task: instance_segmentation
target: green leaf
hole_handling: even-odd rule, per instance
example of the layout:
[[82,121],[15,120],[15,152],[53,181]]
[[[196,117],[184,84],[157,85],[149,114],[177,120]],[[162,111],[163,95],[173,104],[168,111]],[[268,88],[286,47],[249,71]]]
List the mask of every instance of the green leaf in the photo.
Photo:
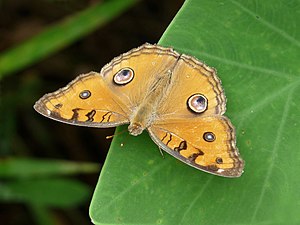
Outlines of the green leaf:
[[162,158],[157,148],[146,133],[136,138],[126,134],[115,136],[97,185],[90,208],[90,214],[94,224],[192,224],[209,225],[213,224],[224,225],[240,224],[247,225],[257,224],[261,225],[300,224],[300,165],[299,139],[300,135],[300,110],[299,97],[300,89],[299,66],[300,28],[299,1],[257,1],[187,0],[164,34],[159,43],[165,46],[172,46],[181,53],[191,54],[217,69],[225,90],[228,101],[226,114],[236,126],[237,136],[237,144],[246,163],[245,172],[240,178],[231,179],[214,176],[197,170],[182,163],[167,154]]
[[11,202],[20,202],[36,206],[61,207],[63,208],[68,207],[74,207],[79,205],[85,202],[90,194],[90,188],[85,184],[74,179],[64,178],[47,178],[43,179],[30,179],[15,181],[11,181],[0,184],[0,200],[4,202],[6,201]]
[[95,30],[100,26],[103,25],[117,16],[134,4],[137,0],[111,0],[104,3],[101,2],[92,6],[73,16],[65,19],[61,22],[53,26],[48,28],[40,34],[35,36],[29,40],[1,54],[0,55],[0,80],[6,75],[13,73],[40,60],[61,49]]
[[99,169],[99,165],[94,163],[83,163],[75,162],[60,160],[48,160],[24,158],[12,158],[8,159],[2,159],[0,162],[0,178],[22,178],[43,177],[57,175],[66,175],[84,173],[88,173],[97,172]]

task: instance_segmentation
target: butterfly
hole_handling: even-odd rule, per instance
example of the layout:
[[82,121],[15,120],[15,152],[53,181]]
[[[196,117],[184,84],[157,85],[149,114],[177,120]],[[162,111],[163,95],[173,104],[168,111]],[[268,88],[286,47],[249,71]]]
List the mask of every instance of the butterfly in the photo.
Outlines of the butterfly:
[[226,109],[226,99],[220,80],[213,69],[191,56],[180,54],[171,48],[146,43],[115,58],[101,69],[100,73],[94,72],[80,75],[65,87],[44,96],[35,103],[34,109],[45,116],[58,121],[74,125],[103,128],[114,127],[124,124],[129,124],[128,129],[130,134],[136,136],[147,130],[152,140],[163,150],[185,163],[200,170],[216,175],[227,177],[240,177],[243,171],[244,162],[241,158],[236,143],[235,130],[229,119],[223,115]]

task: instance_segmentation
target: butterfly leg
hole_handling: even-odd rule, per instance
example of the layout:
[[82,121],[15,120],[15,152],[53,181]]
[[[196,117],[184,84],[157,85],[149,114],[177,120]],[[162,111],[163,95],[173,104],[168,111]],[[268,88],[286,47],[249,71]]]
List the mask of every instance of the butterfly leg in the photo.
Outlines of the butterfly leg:
[[160,148],[158,148],[163,159],[165,158],[162,150],[163,150],[163,149],[159,147]]

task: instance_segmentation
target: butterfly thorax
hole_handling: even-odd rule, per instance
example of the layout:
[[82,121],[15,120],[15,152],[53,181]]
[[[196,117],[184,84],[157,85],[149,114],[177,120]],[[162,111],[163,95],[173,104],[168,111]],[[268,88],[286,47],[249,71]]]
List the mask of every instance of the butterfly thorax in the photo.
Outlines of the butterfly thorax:
[[144,130],[150,126],[157,115],[156,114],[157,108],[163,100],[168,90],[171,80],[172,72],[173,71],[169,70],[163,75],[158,76],[154,83],[151,85],[146,93],[145,97],[141,104],[135,108],[132,118],[130,120],[130,124],[128,128],[129,133],[134,136],[141,134]]

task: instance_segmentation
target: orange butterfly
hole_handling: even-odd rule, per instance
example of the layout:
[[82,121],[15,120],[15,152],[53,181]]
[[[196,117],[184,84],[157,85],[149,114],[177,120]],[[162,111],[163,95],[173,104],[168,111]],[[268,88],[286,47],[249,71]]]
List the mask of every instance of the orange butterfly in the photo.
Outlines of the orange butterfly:
[[214,70],[193,57],[178,53],[172,49],[150,44],[144,44],[138,48],[134,49],[115,58],[108,64],[103,67],[100,73],[92,72],[79,76],[65,87],[44,96],[34,104],[35,110],[45,116],[68,124],[92,127],[113,127],[123,124],[129,124],[129,133],[135,136],[140,134],[146,129],[155,143],[163,150],[187,164],[201,170],[217,175],[227,177],[239,177],[243,171],[244,163],[239,154],[236,144],[236,138],[234,129],[228,118],[223,115],[226,108],[226,100],[221,83]]

